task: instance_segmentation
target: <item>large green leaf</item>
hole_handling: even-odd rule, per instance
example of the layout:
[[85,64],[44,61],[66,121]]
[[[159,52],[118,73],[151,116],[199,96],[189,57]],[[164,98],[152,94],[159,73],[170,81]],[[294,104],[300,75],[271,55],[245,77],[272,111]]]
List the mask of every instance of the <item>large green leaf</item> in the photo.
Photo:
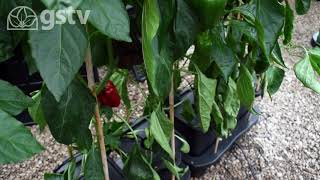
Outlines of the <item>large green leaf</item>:
[[48,31],[44,30],[33,31],[29,31],[29,35],[30,39],[29,42],[31,46],[32,55],[36,62],[37,67],[48,88],[53,94],[58,102],[82,65],[84,61],[88,42],[84,26],[78,22],[74,25],[67,23],[60,25],[55,25],[53,29]]
[[293,33],[294,27],[294,13],[290,6],[289,2],[287,1],[289,0],[284,1],[286,2],[285,13],[285,19],[284,34],[284,38],[283,42],[285,45],[289,43],[291,41]]
[[259,33],[259,37],[264,43],[265,45],[266,55],[268,58],[270,54],[281,33],[282,29],[284,25],[285,13],[283,5],[282,5],[277,1],[279,0],[255,0],[256,10],[256,16],[257,20],[263,29],[263,30],[264,31]]
[[91,94],[90,90],[83,84],[78,79],[74,79],[62,97],[60,102],[57,102],[52,94],[47,89],[43,89],[43,97],[41,102],[42,106],[43,113],[52,134],[55,139],[59,142],[68,145],[76,142],[81,149],[84,148],[90,149],[92,140],[91,133],[89,129],[89,125],[94,113],[95,102],[95,98]]
[[198,30],[199,26],[197,17],[190,7],[189,6],[185,1],[186,0],[177,0],[176,3],[177,8],[176,15],[174,23],[174,31],[176,43],[175,45],[177,49],[179,56],[183,56],[191,45],[192,45],[196,37]]
[[0,109],[1,109],[12,115],[17,115],[30,106],[34,103],[32,99],[24,94],[21,90],[7,82],[6,81],[0,80]]
[[124,41],[131,42],[130,34],[130,24],[128,15],[122,0],[89,0],[91,1],[84,0],[80,7],[83,10],[91,10],[91,12],[88,21],[94,26],[101,32],[111,38]]
[[46,125],[46,120],[45,120],[41,104],[41,100],[42,94],[40,90],[39,92],[32,97],[35,102],[32,106],[28,108],[28,111],[30,115],[34,122],[38,124],[41,131],[43,131]]
[[141,152],[137,145],[135,145],[129,154],[128,157],[127,161],[126,161],[124,166],[123,171],[127,179],[138,180],[152,180],[150,179],[156,180],[160,180],[160,178],[159,176],[147,161],[146,159]]
[[171,79],[172,71],[172,56],[167,46],[169,45],[167,37],[159,37],[157,33],[160,26],[160,13],[157,1],[155,0],[149,0],[144,2],[142,17],[142,42],[144,62],[146,69],[147,74],[151,88],[156,96],[164,98],[169,94],[171,82],[169,79]]
[[157,142],[168,154],[172,156],[172,150],[170,146],[169,141],[171,136],[172,124],[165,116],[163,113],[164,112],[158,112],[161,110],[157,109],[157,111],[152,112],[150,120],[150,131],[153,136]]
[[71,7],[74,9],[78,9],[76,8],[81,4],[83,0],[41,0],[42,2],[47,8],[56,10],[59,9],[65,9]]
[[201,124],[203,132],[207,132],[210,126],[211,122],[211,116],[210,116],[212,109],[212,107],[215,101],[215,97],[217,82],[217,80],[207,78],[197,67],[197,72],[196,82],[197,96],[197,104],[199,111],[198,109],[200,116]]
[[271,58],[274,62],[283,67],[286,68],[286,66],[283,59],[281,49],[279,43],[277,42],[272,52],[272,54]]
[[310,8],[311,0],[295,0],[295,7],[297,14],[302,15],[307,13]]
[[315,72],[311,63],[309,52],[307,52],[304,58],[297,63],[294,67],[295,72],[296,76],[304,85],[305,86],[313,90],[318,93],[320,93],[320,83],[317,79],[317,77],[315,74]]
[[267,71],[266,73],[267,81],[267,90],[270,96],[276,93],[279,89],[281,85],[285,75],[285,71],[282,69],[275,66],[271,66]]
[[104,175],[100,151],[98,151],[93,145],[87,156],[87,158],[84,167],[84,176],[86,179],[95,180],[100,180],[104,179]]
[[241,65],[240,70],[240,74],[239,78],[237,82],[237,90],[238,94],[241,104],[247,108],[249,110],[251,110],[254,102],[255,96],[255,92],[254,88],[253,83],[254,82],[251,74],[247,68],[243,65]]
[[225,117],[225,125],[224,125],[226,129],[230,130],[234,129],[237,123],[237,117],[240,107],[240,102],[239,97],[237,91],[237,85],[232,78],[229,78],[229,80],[227,90],[224,96],[224,102],[223,102],[225,114],[224,119]]
[[130,101],[129,99],[127,87],[128,75],[128,71],[126,70],[120,70],[115,72],[114,72],[110,78],[110,79],[115,85],[120,95],[120,96],[126,107],[126,108],[130,109],[131,107]]
[[4,111],[0,109],[0,164],[4,164],[15,163],[20,161],[25,160],[36,154],[41,152],[44,148],[36,141],[29,130],[21,123]]

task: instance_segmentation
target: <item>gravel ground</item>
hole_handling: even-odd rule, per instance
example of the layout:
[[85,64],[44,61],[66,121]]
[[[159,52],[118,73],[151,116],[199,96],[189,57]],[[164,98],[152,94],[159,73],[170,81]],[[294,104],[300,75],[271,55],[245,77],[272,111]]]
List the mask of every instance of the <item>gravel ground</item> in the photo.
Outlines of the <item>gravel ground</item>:
[[[286,74],[284,82],[279,92],[273,97],[272,101],[267,98],[258,101],[262,114],[260,123],[255,126],[237,142],[237,146],[223,156],[219,163],[209,168],[206,174],[202,177],[196,179],[309,179],[320,179],[320,113],[319,108],[320,96],[302,87],[301,83],[297,81],[292,70],[294,62],[298,61],[300,58],[291,56],[288,52],[284,51],[284,57],[289,69]],[[51,171],[66,158],[67,151],[65,147],[55,142],[47,129],[41,135],[35,126],[31,130],[40,143],[44,145],[47,149],[42,153],[25,162],[13,165],[0,166],[0,180],[34,180],[43,179],[43,173]],[[297,44],[309,47],[310,38],[319,25],[320,19],[319,11],[320,7],[320,2],[313,1],[311,10],[308,15],[295,18],[297,24],[293,42]],[[139,105],[141,102],[142,95],[136,85],[129,85],[131,99],[140,111],[134,115],[138,116],[142,109]],[[145,87],[145,83],[140,86]]]

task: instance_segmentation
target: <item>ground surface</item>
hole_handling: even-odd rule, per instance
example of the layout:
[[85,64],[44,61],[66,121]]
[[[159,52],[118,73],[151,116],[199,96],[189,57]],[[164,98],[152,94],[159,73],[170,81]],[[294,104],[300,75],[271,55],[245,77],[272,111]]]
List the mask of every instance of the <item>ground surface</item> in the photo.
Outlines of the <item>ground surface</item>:
[[[273,102],[266,98],[258,103],[263,113],[261,117],[261,122],[251,129],[251,131],[241,138],[237,143],[239,145],[229,152],[225,154],[219,163],[211,167],[204,176],[198,179],[307,179],[320,179],[320,96],[302,87],[301,83],[297,81],[292,70],[293,65],[299,58],[290,56],[288,52],[284,51],[284,58],[289,68],[287,72],[285,80],[279,92],[273,98]],[[19,164],[13,165],[0,166],[0,180],[34,180],[43,179],[44,172],[49,172],[66,158],[66,149],[55,142],[47,129],[43,134],[39,134],[38,129],[35,127],[31,129],[36,138],[47,148],[47,150],[29,160]],[[294,39],[297,44],[309,46],[309,42],[312,35],[320,26],[320,2],[313,1],[312,8],[308,15],[296,19],[297,24]],[[131,86],[131,99],[137,101],[142,95],[136,95],[137,89]]]

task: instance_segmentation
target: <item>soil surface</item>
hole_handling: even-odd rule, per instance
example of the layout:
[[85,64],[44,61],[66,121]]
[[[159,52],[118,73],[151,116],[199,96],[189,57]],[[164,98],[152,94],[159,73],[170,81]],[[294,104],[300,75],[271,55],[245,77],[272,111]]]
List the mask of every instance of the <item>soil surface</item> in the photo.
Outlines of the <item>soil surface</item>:
[[[288,68],[284,82],[279,92],[273,96],[272,101],[267,97],[257,102],[262,112],[260,119],[261,121],[246,134],[237,141],[235,148],[226,153],[217,164],[210,167],[205,175],[197,179],[308,179],[320,179],[320,96],[303,87],[301,83],[295,78],[293,70],[293,65],[301,58],[293,55],[301,55],[304,53],[299,50],[290,50],[290,54],[287,50],[283,49],[283,55]],[[37,180],[43,179],[44,172],[50,172],[67,157],[67,151],[65,147],[57,143],[52,137],[47,128],[43,133],[39,133],[37,127],[31,127],[31,131],[43,146],[47,148],[44,152],[24,162],[17,164],[0,166],[0,180]],[[310,47],[310,40],[312,36],[320,27],[320,2],[313,1],[308,15],[296,17],[296,28],[294,36],[294,40],[295,44]],[[130,98],[136,105],[138,111],[135,115],[137,116],[141,114],[142,107],[140,103],[143,96],[140,90],[146,91],[146,84],[140,84],[142,89],[137,88],[136,84],[129,84]],[[122,109],[118,113],[125,113]]]

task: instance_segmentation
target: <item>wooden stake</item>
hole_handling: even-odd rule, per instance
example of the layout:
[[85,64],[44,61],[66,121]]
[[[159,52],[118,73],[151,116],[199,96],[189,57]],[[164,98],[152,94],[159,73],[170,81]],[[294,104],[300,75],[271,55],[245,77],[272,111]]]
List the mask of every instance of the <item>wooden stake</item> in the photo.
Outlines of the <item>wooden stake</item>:
[[95,112],[95,116],[97,127],[96,125],[96,130],[98,134],[98,139],[103,167],[104,174],[105,180],[109,180],[109,175],[107,158],[106,154],[105,141],[103,131],[103,124],[100,116],[100,112],[98,102],[95,85],[92,60],[90,44],[87,50],[87,53],[85,61],[86,65],[87,76],[88,82],[88,86],[92,92],[92,93],[96,100]]
[[[173,154],[172,155],[173,157],[172,158],[175,165],[175,138],[174,121],[174,77],[172,74],[171,83],[171,89],[169,97],[169,101],[170,115],[170,120],[171,120],[173,125],[171,141],[171,145]],[[172,174],[172,180],[175,180],[175,176],[176,175]]]
[[217,138],[215,145],[214,153],[216,154],[218,150],[219,144],[222,139],[220,138],[221,137]]

